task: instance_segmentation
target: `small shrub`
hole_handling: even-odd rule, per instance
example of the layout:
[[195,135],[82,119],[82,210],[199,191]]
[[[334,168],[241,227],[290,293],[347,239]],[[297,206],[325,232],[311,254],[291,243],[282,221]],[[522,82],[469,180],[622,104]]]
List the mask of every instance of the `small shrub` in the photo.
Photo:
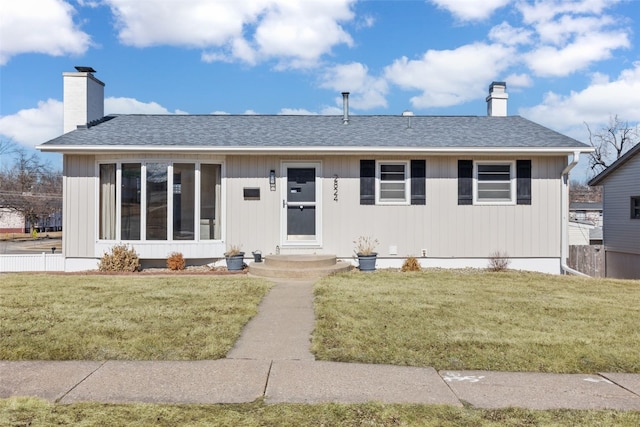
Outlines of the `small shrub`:
[[409,256],[404,262],[401,269],[402,272],[421,271],[421,267],[416,257],[413,256]]
[[181,270],[185,270],[186,262],[183,256],[180,252],[174,252],[169,255],[167,262],[167,268],[176,271]]
[[110,252],[105,252],[99,263],[99,271],[108,272],[132,272],[137,271],[140,267],[140,261],[138,256],[133,247],[129,248],[127,244],[120,244],[112,247]]
[[493,272],[497,272],[506,271],[510,263],[510,260],[507,253],[499,251],[494,251],[489,257],[489,263],[488,270]]

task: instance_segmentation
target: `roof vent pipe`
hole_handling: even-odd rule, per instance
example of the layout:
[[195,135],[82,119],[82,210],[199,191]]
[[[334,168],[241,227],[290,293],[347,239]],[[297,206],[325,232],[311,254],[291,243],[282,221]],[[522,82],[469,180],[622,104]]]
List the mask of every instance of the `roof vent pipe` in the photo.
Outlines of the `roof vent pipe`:
[[348,102],[349,92],[342,92],[343,100],[343,125],[347,125],[349,121],[349,106]]

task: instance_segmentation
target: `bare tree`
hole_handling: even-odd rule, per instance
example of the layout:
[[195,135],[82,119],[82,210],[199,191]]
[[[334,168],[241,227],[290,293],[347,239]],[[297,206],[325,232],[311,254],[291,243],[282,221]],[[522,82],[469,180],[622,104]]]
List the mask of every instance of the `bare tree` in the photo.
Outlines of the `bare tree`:
[[42,162],[36,152],[30,153],[23,148],[14,148],[11,149],[14,155],[12,166],[3,168],[0,172],[0,207],[7,208],[22,213],[31,224],[36,224],[38,220],[60,211],[62,203],[62,177],[60,173],[55,171],[46,163]]
[[591,169],[597,174],[609,167],[612,163],[623,155],[627,151],[640,141],[640,133],[637,122],[635,126],[630,126],[627,121],[622,121],[617,115],[609,118],[609,124],[596,132],[592,132],[588,124],[585,124],[589,133],[589,142],[596,150],[589,155],[589,164]]

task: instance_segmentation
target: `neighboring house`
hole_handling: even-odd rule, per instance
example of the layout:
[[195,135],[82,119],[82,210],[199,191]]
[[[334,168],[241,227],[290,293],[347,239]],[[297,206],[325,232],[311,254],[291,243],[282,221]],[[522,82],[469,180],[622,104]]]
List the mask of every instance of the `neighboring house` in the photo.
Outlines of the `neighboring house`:
[[7,233],[25,233],[25,219],[22,213],[9,208],[0,208],[0,233],[4,234]]
[[39,146],[40,150],[64,154],[63,250],[67,271],[94,268],[102,254],[118,242],[132,244],[143,260],[162,260],[176,250],[189,260],[210,261],[222,258],[226,248],[233,244],[248,252],[258,250],[265,254],[334,254],[343,259],[351,259],[357,236],[372,236],[380,241],[378,267],[399,266],[407,256],[417,256],[424,267],[487,267],[489,257],[498,250],[509,255],[512,268],[561,273],[568,252],[568,175],[581,153],[592,151],[589,146],[518,116],[507,116],[506,84],[493,82],[487,101],[488,116],[414,116],[409,112],[395,116],[349,116],[348,93],[344,94],[344,116],[180,115],[116,115],[103,117],[104,84],[95,78],[91,68],[78,68],[78,72],[64,73],[65,134]]
[[602,227],[603,221],[603,207],[601,202],[571,202],[569,209],[570,212],[569,217],[570,221],[573,221],[581,223],[588,223],[593,225],[596,227]]
[[603,186],[603,212],[604,216],[603,239],[605,254],[606,276],[617,278],[631,278],[640,279],[640,143],[635,146],[589,182],[591,186]]
[[569,245],[598,245],[602,244],[602,227],[596,227],[588,222],[569,221],[568,238]]

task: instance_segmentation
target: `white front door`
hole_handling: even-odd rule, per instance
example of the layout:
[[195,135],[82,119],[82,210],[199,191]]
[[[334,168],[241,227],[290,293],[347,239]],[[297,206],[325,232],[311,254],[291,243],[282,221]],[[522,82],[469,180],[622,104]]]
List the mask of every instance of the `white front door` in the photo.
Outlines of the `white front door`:
[[320,163],[283,163],[282,208],[282,241],[283,245],[301,246],[310,245],[316,246],[320,244],[320,182]]

